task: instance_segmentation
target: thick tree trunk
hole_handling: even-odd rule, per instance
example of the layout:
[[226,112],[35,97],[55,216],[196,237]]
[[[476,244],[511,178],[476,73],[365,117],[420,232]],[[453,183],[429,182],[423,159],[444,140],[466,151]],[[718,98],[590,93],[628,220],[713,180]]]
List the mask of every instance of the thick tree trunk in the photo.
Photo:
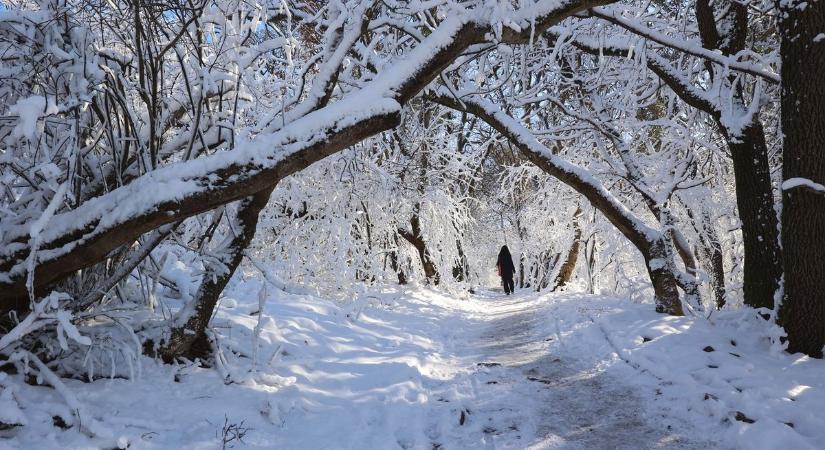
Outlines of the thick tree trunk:
[[789,352],[802,352],[814,357],[822,357],[825,344],[825,240],[825,193],[812,183],[825,184],[825,109],[825,41],[818,37],[825,28],[825,1],[809,1],[803,9],[798,2],[779,2],[782,72],[781,122],[784,135],[782,233],[785,296],[780,311],[780,320],[787,333]]
[[726,300],[725,298],[726,292],[724,276],[724,261],[722,249],[718,240],[710,240],[707,245],[702,245],[702,251],[705,252],[708,263],[706,271],[710,277],[713,294],[715,300],[716,308],[721,310],[725,306]]
[[[778,289],[782,272],[777,214],[774,205],[774,198],[765,135],[758,112],[740,133],[732,134],[718,110],[711,113],[724,135],[730,151],[734,169],[737,205],[743,238],[744,254],[744,272],[743,287],[745,303],[753,307],[773,308],[775,294]],[[698,0],[696,4],[696,15],[703,47],[720,52],[725,55],[734,55],[744,50],[748,31],[748,4],[731,0],[724,3],[713,3],[708,0]],[[733,103],[744,109],[743,90],[732,74],[728,81],[733,87]],[[723,8],[728,8],[722,23],[717,18],[717,12]],[[711,64],[707,63],[712,76],[720,76],[711,69]]]
[[734,169],[737,207],[741,224],[744,252],[744,273],[743,286],[745,303],[755,308],[774,308],[774,296],[778,288],[782,271],[779,244],[779,225],[775,208],[768,156],[768,152],[761,123],[756,120],[746,128],[738,139],[728,139]]
[[254,238],[260,212],[266,205],[274,187],[258,193],[240,201],[233,230],[238,233],[220,253],[220,263],[214,263],[207,266],[200,286],[192,302],[192,309],[185,308],[189,315],[184,323],[173,327],[168,342],[162,343],[158,353],[164,361],[171,362],[177,358],[184,357],[191,359],[198,357],[204,358],[210,355],[210,346],[206,334],[206,330],[220,295],[232,277],[243,258],[244,252]]
[[574,233],[573,240],[556,278],[554,282],[553,291],[563,287],[571,280],[577,263],[581,241],[581,228],[579,222],[579,218],[581,214],[581,209],[577,208],[576,212],[574,213],[573,224]]
[[657,312],[675,315],[684,315],[683,309],[679,299],[678,286],[672,267],[673,261],[672,255],[670,255],[669,244],[665,239],[660,239],[652,243],[649,248],[642,252],[645,258],[646,265],[655,295],[655,307]]

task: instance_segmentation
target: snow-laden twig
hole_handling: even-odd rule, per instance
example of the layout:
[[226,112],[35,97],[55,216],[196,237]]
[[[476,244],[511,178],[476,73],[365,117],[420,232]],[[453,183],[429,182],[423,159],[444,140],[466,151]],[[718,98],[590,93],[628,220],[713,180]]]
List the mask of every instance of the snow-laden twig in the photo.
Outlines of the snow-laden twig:
[[680,51],[721,65],[726,68],[737,70],[763,79],[773,83],[779,83],[780,76],[764,65],[741,62],[736,56],[730,57],[705,49],[698,42],[680,41],[620,15],[616,10],[601,7],[591,9],[593,15],[620,26],[633,33],[657,43]]
[[19,343],[26,336],[33,332],[50,325],[56,325],[58,338],[62,349],[67,349],[65,334],[82,345],[91,345],[88,337],[82,336],[71,322],[72,315],[67,311],[60,309],[60,301],[70,300],[72,298],[67,294],[53,291],[50,295],[39,301],[35,302],[30,313],[12,329],[0,338],[0,353],[11,353],[13,344]]
[[265,306],[267,298],[267,293],[266,284],[263,284],[260,289],[258,295],[258,315],[256,324],[253,330],[252,366],[252,372],[257,370],[258,355],[260,343],[260,337],[263,327],[263,321]]
[[26,279],[28,295],[31,303],[35,302],[34,285],[34,280],[37,257],[37,253],[41,242],[41,233],[54,215],[65,196],[69,186],[69,182],[67,181],[60,185],[46,208],[40,216],[29,228],[30,244],[30,252],[27,261],[27,279]]
[[257,269],[261,272],[267,282],[277,289],[290,294],[297,295],[308,295],[317,296],[318,292],[309,288],[291,285],[287,283],[276,275],[266,270],[260,262],[247,251],[245,251],[244,255],[253,265]]

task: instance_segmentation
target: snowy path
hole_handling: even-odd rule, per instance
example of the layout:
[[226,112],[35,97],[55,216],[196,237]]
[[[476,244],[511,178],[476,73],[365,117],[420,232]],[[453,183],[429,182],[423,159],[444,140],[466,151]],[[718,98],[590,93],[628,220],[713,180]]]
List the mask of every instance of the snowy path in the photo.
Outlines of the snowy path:
[[473,416],[479,416],[491,447],[594,449],[708,448],[709,442],[693,441],[668,430],[666,425],[654,425],[634,387],[608,374],[585,354],[577,354],[567,348],[549,311],[553,306],[546,301],[537,303],[531,294],[503,298],[500,293],[490,292],[473,297],[472,301],[482,303],[489,314],[477,342],[468,341],[467,355],[477,358],[476,387]]
[[[52,388],[13,383],[29,425],[0,431],[0,448],[41,449],[112,448],[127,442],[130,449],[218,449],[224,420],[249,428],[243,442],[233,441],[234,449],[399,449],[432,450],[473,449],[689,449],[700,448],[775,449],[791,442],[798,449],[818,449],[825,436],[823,361],[771,351],[765,322],[748,312],[718,312],[711,321],[653,313],[652,306],[615,298],[571,293],[539,295],[525,290],[510,298],[496,291],[454,295],[418,288],[367,291],[354,301],[338,302],[307,295],[276,294],[268,301],[263,315],[258,314],[259,278],[245,278],[232,285],[213,324],[221,342],[224,364],[219,368],[191,364],[165,365],[144,357],[136,379],[65,380],[67,385],[92,416],[112,433],[91,438],[73,428],[54,427],[57,416],[70,420],[73,414]],[[260,317],[260,339],[252,337]]]

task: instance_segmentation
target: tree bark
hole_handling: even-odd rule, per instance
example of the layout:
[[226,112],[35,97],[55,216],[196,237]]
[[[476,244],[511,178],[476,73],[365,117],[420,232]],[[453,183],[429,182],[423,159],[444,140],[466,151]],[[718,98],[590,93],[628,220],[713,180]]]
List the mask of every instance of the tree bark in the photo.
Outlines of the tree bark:
[[[743,290],[745,303],[755,308],[773,308],[775,295],[779,287],[782,271],[779,241],[779,223],[776,210],[765,135],[759,114],[755,113],[741,133],[732,134],[722,119],[721,115],[718,110],[710,112],[723,134],[730,150],[734,170],[737,206],[743,238],[744,256]],[[748,29],[748,13],[746,4],[731,0],[722,5],[728,9],[721,24],[716,18],[714,9],[709,0],[697,0],[696,5],[696,15],[703,47],[710,50],[717,50],[727,56],[734,55],[744,50]],[[744,109],[742,88],[731,74],[728,81],[733,87],[733,103]],[[714,70],[708,61],[709,72],[714,76]]]
[[727,138],[734,169],[737,207],[741,224],[744,252],[744,270],[743,287],[745,303],[755,308],[763,307],[772,309],[782,273],[781,259],[779,243],[779,223],[774,205],[773,187],[771,181],[767,147],[762,126],[757,118],[747,127],[738,139]]
[[403,285],[407,284],[407,279],[403,269],[400,263],[397,249],[399,244],[398,239],[398,234],[394,232],[393,237],[396,249],[389,252],[390,264],[392,270],[396,273],[399,285]]
[[454,264],[452,271],[452,274],[455,281],[461,282],[466,280],[469,273],[469,269],[466,256],[464,253],[462,244],[460,239],[456,239],[456,244],[458,255],[458,260]]
[[578,206],[573,217],[573,227],[574,233],[573,240],[562,265],[554,282],[554,286],[552,290],[554,291],[563,287],[571,280],[577,263],[581,241],[582,232],[579,222],[579,218],[582,212]]
[[642,251],[645,258],[646,264],[650,279],[654,289],[656,300],[656,311],[662,313],[667,313],[673,315],[683,315],[682,305],[679,300],[678,285],[673,273],[672,260],[672,256],[669,256],[670,251],[668,243],[665,240],[661,239],[653,242],[647,249]]
[[585,242],[585,249],[584,249],[588,279],[588,293],[593,294],[595,293],[595,288],[597,276],[596,270],[596,253],[597,249],[596,244],[596,235],[592,234]]
[[825,1],[809,1],[804,8],[797,2],[778,2],[781,43],[782,78],[781,119],[784,138],[783,177],[782,239],[784,266],[784,297],[780,310],[779,318],[787,333],[788,348],[789,352],[801,352],[821,359],[825,342],[825,243],[825,193],[812,188],[796,187],[788,182],[795,179],[804,185],[812,183],[825,184],[825,97],[825,41],[817,37],[825,28]]

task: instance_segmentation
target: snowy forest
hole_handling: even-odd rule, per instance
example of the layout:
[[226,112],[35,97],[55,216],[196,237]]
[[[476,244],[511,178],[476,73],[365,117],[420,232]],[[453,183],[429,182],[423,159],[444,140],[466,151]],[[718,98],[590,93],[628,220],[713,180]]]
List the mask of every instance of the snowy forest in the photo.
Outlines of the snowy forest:
[[579,448],[825,448],[825,0],[0,0],[0,448],[356,448],[360,449]]

